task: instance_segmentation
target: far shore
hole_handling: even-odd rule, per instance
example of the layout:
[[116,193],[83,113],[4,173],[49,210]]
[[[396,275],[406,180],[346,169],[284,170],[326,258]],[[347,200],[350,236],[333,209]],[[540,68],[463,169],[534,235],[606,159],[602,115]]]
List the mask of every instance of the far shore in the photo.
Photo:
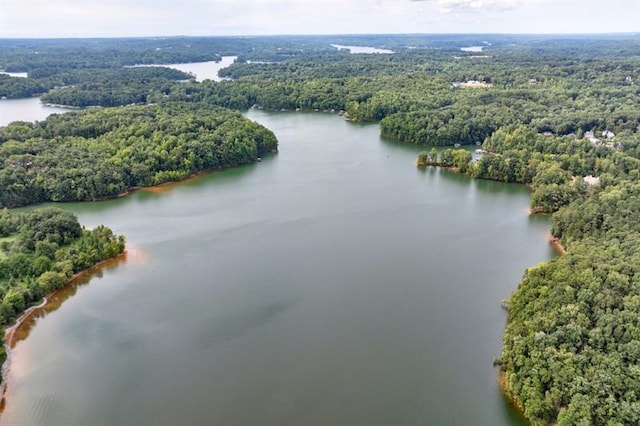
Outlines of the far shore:
[[4,329],[4,339],[3,343],[6,354],[6,360],[2,366],[2,381],[0,384],[0,414],[4,411],[5,405],[5,395],[7,388],[7,380],[11,362],[11,351],[19,341],[24,340],[28,335],[31,328],[42,313],[46,313],[51,306],[57,307],[66,299],[65,297],[59,298],[56,296],[61,296],[80,281],[82,279],[90,276],[104,267],[110,265],[114,265],[127,258],[128,251],[126,247],[123,252],[111,258],[103,260],[86,269],[76,273],[71,277],[63,287],[44,297],[42,302],[38,305],[29,307],[17,318],[14,324]]

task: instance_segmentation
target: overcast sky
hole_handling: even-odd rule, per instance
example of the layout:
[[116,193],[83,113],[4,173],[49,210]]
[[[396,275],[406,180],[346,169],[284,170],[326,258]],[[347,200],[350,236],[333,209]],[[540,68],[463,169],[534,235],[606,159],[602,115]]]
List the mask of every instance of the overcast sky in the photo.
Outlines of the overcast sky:
[[565,33],[640,32],[640,0],[370,0],[65,0],[0,0],[0,37],[86,37],[179,35],[324,34],[386,33]]

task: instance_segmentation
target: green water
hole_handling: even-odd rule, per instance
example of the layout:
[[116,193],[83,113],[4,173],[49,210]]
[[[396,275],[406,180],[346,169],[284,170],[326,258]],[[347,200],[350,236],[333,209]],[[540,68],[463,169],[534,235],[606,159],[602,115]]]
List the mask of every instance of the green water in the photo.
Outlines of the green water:
[[280,142],[280,152],[256,164],[215,173],[175,187],[161,194],[139,191],[126,198],[96,203],[62,205],[89,227],[102,223],[127,236],[131,252],[126,260],[97,274],[85,285],[79,286],[60,308],[38,319],[28,338],[14,348],[2,425],[297,425],[524,425],[500,393],[492,360],[499,355],[506,314],[500,306],[517,284],[525,268],[554,256],[547,240],[549,219],[527,215],[529,191],[521,186],[474,180],[440,169],[418,170],[414,165],[418,148],[381,140],[378,125],[352,125],[335,115],[251,111],[246,115],[274,130]]

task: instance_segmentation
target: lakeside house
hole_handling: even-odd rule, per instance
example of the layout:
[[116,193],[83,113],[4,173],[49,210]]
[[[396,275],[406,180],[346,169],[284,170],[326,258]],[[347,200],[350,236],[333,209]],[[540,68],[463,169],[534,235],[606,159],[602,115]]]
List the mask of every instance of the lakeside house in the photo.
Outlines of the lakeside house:
[[583,181],[587,184],[591,186],[598,185],[600,180],[600,178],[599,177],[595,177],[591,175],[590,175],[583,177]]
[[466,82],[453,82],[452,85],[453,88],[468,88],[466,87],[475,88],[488,88],[492,87],[492,84],[484,81],[473,80],[469,80]]

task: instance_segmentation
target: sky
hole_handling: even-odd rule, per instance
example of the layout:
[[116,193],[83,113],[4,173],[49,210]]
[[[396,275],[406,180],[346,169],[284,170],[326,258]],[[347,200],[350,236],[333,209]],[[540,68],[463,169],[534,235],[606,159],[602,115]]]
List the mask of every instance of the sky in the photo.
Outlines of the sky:
[[202,36],[211,35],[320,34],[458,33],[591,33],[640,32],[640,0],[0,0],[0,38],[161,36],[180,35]]

